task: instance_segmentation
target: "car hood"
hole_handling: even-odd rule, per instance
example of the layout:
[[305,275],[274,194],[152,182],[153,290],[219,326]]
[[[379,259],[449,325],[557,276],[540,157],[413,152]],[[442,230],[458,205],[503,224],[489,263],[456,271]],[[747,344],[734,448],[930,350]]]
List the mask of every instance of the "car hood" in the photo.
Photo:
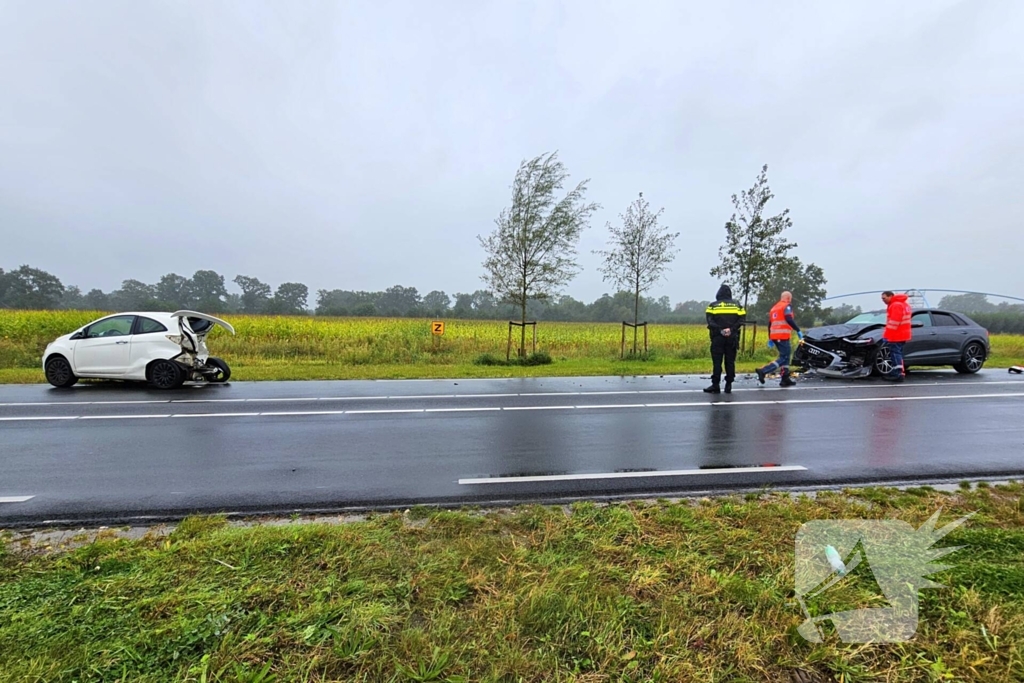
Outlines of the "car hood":
[[842,324],[819,327],[808,330],[805,337],[811,340],[826,341],[843,338],[854,337],[877,329],[881,329],[882,325],[875,323],[860,323],[858,324]]
[[195,318],[208,321],[214,324],[222,327],[229,331],[231,334],[235,334],[235,330],[230,324],[223,320],[203,313],[189,310],[180,310],[171,314],[171,318]]

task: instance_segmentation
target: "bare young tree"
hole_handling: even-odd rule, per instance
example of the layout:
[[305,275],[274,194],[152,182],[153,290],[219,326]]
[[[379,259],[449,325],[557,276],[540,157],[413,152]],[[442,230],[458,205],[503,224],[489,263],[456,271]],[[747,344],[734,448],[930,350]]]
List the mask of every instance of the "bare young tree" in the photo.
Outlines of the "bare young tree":
[[555,196],[569,175],[555,152],[521,163],[512,185],[512,205],[502,210],[495,222],[497,227],[486,239],[477,236],[487,255],[483,264],[486,272],[482,279],[502,302],[514,305],[520,310],[523,326],[519,355],[525,355],[525,329],[527,302],[531,300],[546,300],[554,295],[577,274],[579,268],[575,261],[577,244],[590,216],[600,205],[584,201],[587,179],[581,182],[558,201]]
[[725,225],[727,234],[726,241],[719,251],[720,264],[709,271],[712,276],[724,278],[735,283],[734,292],[743,305],[747,306],[750,295],[761,289],[772,276],[775,270],[787,262],[788,252],[798,244],[788,242],[781,234],[792,225],[788,208],[781,213],[770,217],[763,217],[766,205],[774,196],[769,189],[767,178],[768,165],[764,165],[753,187],[731,198],[736,211]]
[[634,324],[633,355],[637,353],[637,326],[639,319],[639,307],[641,294],[647,291],[660,280],[668,266],[675,257],[674,244],[680,233],[669,233],[667,226],[659,226],[658,221],[665,208],[652,213],[641,191],[637,200],[629,205],[624,215],[620,214],[621,226],[607,224],[611,237],[609,250],[594,252],[604,256],[604,264],[600,268],[604,280],[613,282],[620,290],[630,291],[634,296]]

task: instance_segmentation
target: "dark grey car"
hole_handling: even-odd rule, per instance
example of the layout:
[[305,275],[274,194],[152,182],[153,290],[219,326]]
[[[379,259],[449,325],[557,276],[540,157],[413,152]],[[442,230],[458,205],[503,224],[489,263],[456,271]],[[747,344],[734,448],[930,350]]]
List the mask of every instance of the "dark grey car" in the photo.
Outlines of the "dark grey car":
[[[873,374],[887,375],[892,368],[889,350],[881,341],[886,319],[886,311],[882,310],[860,314],[844,324],[812,328],[805,331],[803,343],[798,346],[793,359],[794,366],[806,369],[814,369],[823,374],[841,377],[863,377]],[[957,372],[970,374],[980,371],[990,352],[989,332],[964,314],[938,309],[919,309],[912,314],[912,338],[904,347],[905,366],[952,366]]]

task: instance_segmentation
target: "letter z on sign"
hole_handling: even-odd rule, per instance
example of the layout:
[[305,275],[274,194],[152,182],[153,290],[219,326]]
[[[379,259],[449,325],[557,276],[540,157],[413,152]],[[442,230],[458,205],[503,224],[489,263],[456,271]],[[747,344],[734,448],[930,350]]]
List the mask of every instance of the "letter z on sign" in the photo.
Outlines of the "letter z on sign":
[[444,334],[445,324],[443,321],[433,321],[431,324],[431,331],[433,335],[439,336]]

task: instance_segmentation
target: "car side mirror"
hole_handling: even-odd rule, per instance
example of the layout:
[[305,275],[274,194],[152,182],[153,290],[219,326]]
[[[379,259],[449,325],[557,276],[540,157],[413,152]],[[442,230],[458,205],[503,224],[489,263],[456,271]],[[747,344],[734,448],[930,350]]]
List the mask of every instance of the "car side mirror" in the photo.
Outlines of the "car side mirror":
[[85,338],[85,336],[84,331],[79,331],[75,333],[70,337],[70,340],[77,340]]
[[912,322],[911,325],[912,328],[917,328],[924,327],[924,323],[920,322]]

